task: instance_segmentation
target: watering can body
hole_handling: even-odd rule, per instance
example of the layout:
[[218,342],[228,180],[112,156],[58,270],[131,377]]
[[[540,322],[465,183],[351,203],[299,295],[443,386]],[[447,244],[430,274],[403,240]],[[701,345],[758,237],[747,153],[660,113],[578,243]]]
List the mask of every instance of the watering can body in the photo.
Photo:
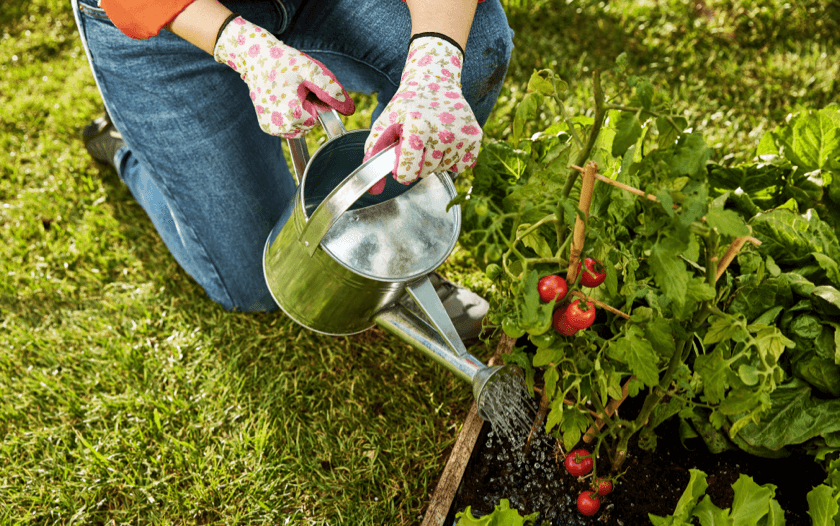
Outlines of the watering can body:
[[[393,168],[395,157],[393,149],[385,150],[366,163],[361,162],[368,130],[345,131],[336,114],[324,112],[319,116],[330,138],[305,162],[294,197],[268,236],[264,249],[263,264],[266,281],[275,301],[288,316],[311,330],[332,335],[354,334],[374,326],[374,313],[399,300],[407,284],[432,272],[448,257],[457,242],[461,219],[459,206],[446,207],[456,193],[450,177],[443,173],[433,174],[410,186],[392,183],[378,196],[367,195],[367,190]],[[305,143],[290,146],[293,156],[304,156]],[[293,160],[297,171],[303,163],[299,157]]]
[[[288,316],[310,330],[332,335],[356,334],[377,325],[394,334],[473,385],[479,414],[486,418],[483,408],[492,406],[489,386],[517,375],[510,366],[488,367],[466,350],[427,276],[443,263],[456,245],[461,223],[460,207],[447,205],[457,194],[449,174],[437,172],[410,185],[388,184],[384,192],[374,197],[366,192],[392,170],[397,156],[393,146],[364,161],[364,143],[370,130],[346,131],[334,111],[320,108],[318,118],[329,139],[310,157],[303,139],[288,140],[298,184],[297,192],[266,239],[263,257],[264,278],[275,301]],[[425,319],[413,314],[398,302],[408,292],[425,315]]]

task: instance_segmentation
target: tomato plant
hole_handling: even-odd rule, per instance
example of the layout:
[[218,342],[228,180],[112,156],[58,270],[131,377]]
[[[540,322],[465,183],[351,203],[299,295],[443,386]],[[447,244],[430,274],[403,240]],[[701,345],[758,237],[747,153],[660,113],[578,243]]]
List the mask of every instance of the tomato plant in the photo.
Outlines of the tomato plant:
[[[777,390],[805,385],[820,395],[840,396],[840,366],[833,361],[840,328],[831,318],[840,314],[840,242],[833,227],[840,198],[840,142],[833,157],[814,151],[805,135],[820,137],[827,150],[840,130],[840,112],[799,116],[792,125],[768,132],[759,149],[763,163],[735,168],[716,165],[701,134],[682,116],[673,112],[669,94],[644,77],[629,77],[619,63],[614,70],[593,73],[594,106],[585,115],[571,115],[564,105],[565,82],[549,70],[535,72],[512,118],[510,132],[504,140],[485,140],[477,163],[455,201],[463,206],[462,245],[482,259],[492,247],[494,286],[488,320],[512,336],[526,334],[539,344],[532,353],[518,346],[507,359],[523,366],[530,387],[538,376],[543,383],[540,420],[567,451],[575,448],[591,428],[593,460],[606,457],[614,474],[621,473],[630,438],[638,435],[641,447],[656,448],[655,428],[670,418],[679,418],[701,437],[704,429],[723,430],[727,446],[767,454],[817,435],[775,440],[764,429],[778,424],[768,417],[795,403]],[[624,396],[642,397],[640,412],[628,421],[606,412],[608,403]],[[566,294],[540,298],[540,278],[566,275]],[[600,175],[584,210],[581,172],[590,161]],[[557,116],[549,127],[536,129],[537,115]],[[817,447],[840,452],[836,443],[823,441]],[[576,223],[584,225],[583,237],[575,242]],[[808,403],[821,408],[825,402],[816,395]],[[819,433],[840,431],[826,422]],[[609,78],[612,94],[603,89],[602,78]],[[830,182],[815,177],[815,171],[831,175]]]

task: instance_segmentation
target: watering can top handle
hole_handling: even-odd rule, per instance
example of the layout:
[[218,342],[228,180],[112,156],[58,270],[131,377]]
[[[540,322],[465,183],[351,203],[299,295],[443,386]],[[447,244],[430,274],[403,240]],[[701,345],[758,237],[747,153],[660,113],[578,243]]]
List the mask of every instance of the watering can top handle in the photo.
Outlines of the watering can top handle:
[[396,144],[377,154],[360,166],[345,178],[322,202],[313,213],[303,228],[299,238],[303,242],[305,249],[310,256],[314,255],[321,241],[328,231],[351,206],[381,179],[392,171],[396,160]]
[[[344,135],[347,131],[343,125],[337,112],[310,92],[307,97],[307,101],[311,102],[317,113],[318,120],[324,129],[328,139]],[[291,157],[296,183],[299,185],[303,178],[304,173],[310,157],[305,139],[303,136],[294,138],[288,138],[287,141]]]

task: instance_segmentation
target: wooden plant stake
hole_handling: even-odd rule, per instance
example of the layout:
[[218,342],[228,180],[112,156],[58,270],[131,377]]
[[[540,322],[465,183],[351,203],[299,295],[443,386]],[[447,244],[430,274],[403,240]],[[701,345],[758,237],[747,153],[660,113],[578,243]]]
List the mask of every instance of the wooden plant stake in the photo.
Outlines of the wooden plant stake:
[[[578,266],[584,243],[586,226],[585,221],[580,218],[580,216],[576,216],[566,280],[570,285],[574,283],[577,278]],[[579,204],[580,209],[588,220],[597,170],[597,164],[593,161],[589,161],[585,166],[582,180],[581,193]]]

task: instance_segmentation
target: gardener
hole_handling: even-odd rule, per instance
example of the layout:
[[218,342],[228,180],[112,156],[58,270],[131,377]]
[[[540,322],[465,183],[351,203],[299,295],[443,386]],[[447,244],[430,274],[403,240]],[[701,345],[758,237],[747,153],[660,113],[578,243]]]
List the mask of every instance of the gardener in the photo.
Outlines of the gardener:
[[[351,115],[356,109],[348,91],[379,94],[365,151],[366,158],[396,142],[399,155],[392,178],[407,184],[430,173],[448,170],[458,173],[475,164],[484,125],[500,91],[512,49],[512,34],[498,0],[372,0],[224,0],[73,0],[77,25],[108,114],[87,125],[82,136],[92,157],[113,166],[145,211],[178,263],[226,310],[264,311],[276,308],[262,274],[262,252],[267,235],[296,191],[282,152],[283,138],[299,137],[317,124],[309,93],[344,115]],[[488,304],[476,294],[438,278],[436,288],[462,337],[476,336]],[[382,192],[384,178],[370,192]]]

